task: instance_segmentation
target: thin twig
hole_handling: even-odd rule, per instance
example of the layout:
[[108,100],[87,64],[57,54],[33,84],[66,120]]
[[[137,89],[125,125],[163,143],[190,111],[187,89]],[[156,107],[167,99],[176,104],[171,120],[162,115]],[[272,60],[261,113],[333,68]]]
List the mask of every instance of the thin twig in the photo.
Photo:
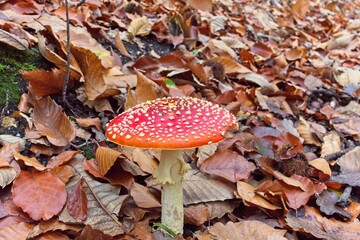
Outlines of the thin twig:
[[66,96],[67,94],[67,89],[70,76],[70,30],[69,15],[68,4],[68,0],[65,0],[66,19],[66,28],[67,42],[67,46],[66,50],[67,54],[66,67],[66,73],[63,85],[62,92],[62,100],[63,104],[68,105],[67,102]]

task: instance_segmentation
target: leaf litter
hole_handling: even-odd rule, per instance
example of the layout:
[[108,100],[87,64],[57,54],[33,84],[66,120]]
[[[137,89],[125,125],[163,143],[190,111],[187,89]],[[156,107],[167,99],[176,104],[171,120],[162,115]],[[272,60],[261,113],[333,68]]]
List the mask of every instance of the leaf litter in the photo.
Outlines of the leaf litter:
[[[360,207],[359,150],[360,143],[359,112],[360,79],[358,54],[360,25],[356,19],[359,3],[348,1],[248,1],[201,1],[86,1],[79,6],[70,6],[71,63],[68,100],[74,109],[64,108],[59,100],[65,74],[66,56],[65,7],[58,2],[22,1],[12,4],[5,0],[0,5],[0,43],[22,51],[36,47],[52,67],[21,72],[23,81],[28,81],[29,88],[22,96],[18,108],[8,112],[1,111],[0,160],[0,239],[90,239],[156,239],[163,234],[151,227],[160,221],[161,192],[151,175],[158,164],[159,152],[152,150],[141,150],[116,146],[106,140],[104,134],[105,124],[118,114],[139,103],[165,96],[189,96],[203,98],[223,106],[237,117],[241,129],[219,144],[184,152],[185,159],[193,168],[184,175],[185,233],[175,239],[358,239],[360,235],[359,222]],[[6,133],[15,131],[19,121],[25,130],[12,137]],[[13,119],[15,124],[5,124],[5,119]]]

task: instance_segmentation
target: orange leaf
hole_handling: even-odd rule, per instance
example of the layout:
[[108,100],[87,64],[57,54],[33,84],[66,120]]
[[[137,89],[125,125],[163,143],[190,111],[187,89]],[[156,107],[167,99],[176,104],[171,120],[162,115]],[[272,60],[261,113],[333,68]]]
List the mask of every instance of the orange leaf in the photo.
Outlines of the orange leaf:
[[[14,142],[16,143],[7,144],[0,148],[0,162],[1,166],[4,166],[5,163],[5,166],[8,166],[8,164],[11,160],[13,157],[13,153],[21,150],[21,146],[19,142]],[[6,164],[7,162],[7,165]]]
[[115,95],[119,93],[115,86],[110,85],[106,84],[104,77],[104,71],[105,69],[102,64],[101,59],[97,56],[95,52],[90,51],[90,50],[78,47],[74,47],[74,49],[72,52],[80,66],[80,68],[84,75],[85,85],[85,93],[89,101],[93,101],[97,99],[103,98]]
[[0,239],[4,239],[4,240],[8,239],[25,240],[26,240],[28,235],[32,230],[34,227],[34,225],[29,223],[23,222],[20,223],[15,225],[8,226],[0,229]]
[[225,70],[225,74],[230,73],[247,73],[251,72],[249,69],[229,57],[216,57],[211,59],[212,60],[220,63],[224,66]]
[[154,238],[152,234],[151,229],[149,225],[149,221],[150,220],[146,219],[142,221],[136,222],[134,227],[130,233],[129,235],[136,236],[137,239],[150,240],[154,240]]
[[121,154],[121,153],[117,151],[107,147],[98,147],[96,151],[96,159],[98,164],[99,170],[101,175],[104,176],[114,164],[118,158]]
[[30,82],[31,90],[32,91],[37,95],[40,96],[47,96],[54,93],[58,93],[61,92],[65,76],[65,72],[59,69],[54,69],[50,71],[48,71],[41,69],[35,69],[37,70],[29,71],[23,71],[22,74],[22,78]]
[[25,165],[28,166],[34,167],[36,170],[42,171],[46,169],[46,167],[42,164],[35,158],[33,157],[31,158],[24,156],[17,152],[14,152],[13,154],[16,160],[19,161],[19,160],[23,162],[24,162]]
[[78,150],[74,151],[65,151],[56,156],[51,158],[48,162],[46,166],[51,169],[52,168],[62,165],[67,162],[74,158],[75,156],[81,152],[81,150]]
[[70,215],[76,219],[84,221],[87,217],[87,210],[88,212],[87,206],[88,200],[85,192],[82,186],[82,184],[83,180],[81,178],[73,187],[68,197],[68,203],[67,205]]
[[122,55],[126,56],[131,58],[131,56],[127,50],[121,39],[120,33],[118,33],[115,37],[115,42],[116,46]]
[[51,169],[50,172],[52,174],[55,176],[57,176],[60,180],[66,184],[69,180],[75,173],[75,170],[71,167],[68,165],[64,165],[62,166],[58,166]]
[[265,199],[255,193],[255,188],[249,184],[241,181],[240,181],[238,182],[237,183],[237,192],[236,192],[242,199],[245,205],[249,205],[249,204],[261,207],[266,209],[273,210],[281,209],[281,208],[270,203]]
[[86,225],[82,232],[81,232],[80,236],[76,237],[75,240],[81,240],[98,239],[107,240],[111,240],[114,238],[109,235],[102,232],[101,230],[97,229],[92,229],[92,227],[90,225]]
[[295,4],[292,6],[291,10],[293,14],[297,17],[301,19],[304,19],[307,11],[308,11],[310,2],[310,0],[297,0]]
[[36,127],[40,134],[46,136],[50,143],[56,146],[66,146],[70,144],[75,138],[75,129],[73,125],[69,119],[62,111],[61,107],[56,104],[49,96],[38,99],[35,99],[35,97],[32,97],[32,103],[34,107],[33,119]]
[[76,122],[82,127],[88,128],[87,127],[95,126],[98,131],[102,131],[102,124],[99,118],[75,118]]
[[32,172],[22,171],[12,185],[12,191],[14,203],[28,213],[32,219],[37,220],[44,219],[42,220],[47,220],[58,214],[63,207],[66,201],[67,194],[64,183],[58,178],[47,172]]
[[212,0],[200,0],[202,1],[196,0],[189,0],[187,1],[190,6],[197,10],[206,11],[210,11],[212,10],[212,6],[213,6]]
[[250,175],[252,171],[256,169],[255,165],[252,163],[247,161],[246,159],[235,152],[227,149],[222,149],[214,154],[203,162],[200,168],[201,171],[210,174],[216,175],[224,178],[232,182],[238,182],[236,181],[247,179]]

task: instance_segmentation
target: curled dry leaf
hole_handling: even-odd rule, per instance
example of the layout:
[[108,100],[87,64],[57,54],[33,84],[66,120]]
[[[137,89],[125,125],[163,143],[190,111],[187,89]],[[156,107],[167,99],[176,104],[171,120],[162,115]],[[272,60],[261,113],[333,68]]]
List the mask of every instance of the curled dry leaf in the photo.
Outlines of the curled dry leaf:
[[74,47],[73,52],[74,56],[79,64],[81,70],[84,76],[85,86],[85,93],[88,100],[92,101],[114,95],[118,94],[119,92],[115,86],[106,84],[104,73],[105,69],[102,64],[100,57],[96,53],[84,48]]
[[146,16],[142,16],[144,17],[139,17],[134,19],[130,24],[127,30],[130,33],[134,36],[146,36],[150,33],[152,25]]
[[137,163],[141,169],[142,170],[147,173],[152,174],[158,165],[157,163],[151,155],[142,149],[137,148],[132,151],[133,161]]
[[323,140],[323,142],[321,148],[321,157],[324,157],[331,154],[341,151],[341,141],[340,137],[338,133],[333,131],[334,132],[330,132],[324,135]]
[[60,93],[62,90],[63,83],[65,76],[65,71],[58,69],[54,69],[50,71],[48,71],[41,69],[35,69],[37,70],[27,71],[23,71],[22,74],[22,78],[28,81],[30,85],[32,92],[39,96],[47,96],[56,93]]
[[47,220],[58,214],[63,207],[66,201],[67,194],[64,183],[57,177],[48,172],[41,172],[31,171],[33,172],[22,171],[13,183],[12,189],[13,199],[15,204],[23,209],[23,211],[28,213],[31,218],[35,220],[41,220],[39,219]]
[[17,174],[16,170],[13,167],[7,166],[3,167],[0,167],[0,186],[2,189],[6,187],[8,185],[13,182],[17,175]]
[[13,154],[14,152],[18,152],[21,150],[21,146],[19,142],[15,142],[15,143],[6,144],[2,147],[0,149],[0,166],[6,166],[6,163],[9,163],[13,158]]
[[331,218],[330,219],[322,216],[318,210],[312,207],[305,206],[305,213],[300,216],[297,214],[288,214],[285,219],[288,226],[294,230],[297,231],[308,233],[319,239],[337,240],[340,239],[359,239],[360,235],[360,224],[357,222],[344,222]]
[[244,221],[235,223],[231,222],[228,222],[224,225],[223,223],[219,222],[210,227],[208,231],[211,235],[212,239],[231,239],[238,240],[243,239],[266,240],[271,239],[284,240],[288,239],[284,237],[286,230],[275,229],[264,223],[263,222],[254,220],[255,221]]
[[[65,231],[80,232],[82,228],[82,226],[73,224],[66,224],[56,219],[51,219],[47,221],[40,221],[40,223],[36,226],[33,229],[28,236],[28,238],[34,238],[40,235],[43,236],[44,233],[49,233],[55,231]],[[57,238],[53,239],[57,240]],[[50,240],[52,240],[51,237]]]
[[62,152],[56,156],[52,157],[48,162],[46,166],[51,169],[52,168],[57,167],[61,165],[63,165],[69,161],[73,158],[78,154],[82,151],[81,150],[77,150],[75,151],[66,151]]
[[310,0],[296,0],[295,4],[291,7],[291,11],[293,15],[301,19],[304,19],[307,12],[309,10]]
[[300,182],[304,188],[304,190],[302,190],[296,187],[290,186],[281,181],[279,181],[285,196],[285,200],[287,204],[290,208],[297,209],[306,204],[312,195],[314,195],[315,191],[315,186],[314,184],[309,178],[296,175],[291,176],[291,178]]
[[355,172],[360,171],[360,147],[358,146],[341,157],[336,161],[337,163],[340,167],[342,173],[349,172]]
[[50,173],[54,175],[55,176],[57,176],[60,180],[66,184],[69,180],[75,173],[75,170],[71,167],[67,165],[62,165],[64,166],[60,166],[54,167],[50,169]]
[[33,118],[35,126],[38,131],[41,135],[46,136],[50,143],[56,146],[66,146],[70,144],[75,138],[75,129],[73,125],[67,116],[62,112],[62,108],[55,103],[49,96],[37,99],[33,96],[31,102],[34,107]]
[[12,153],[17,161],[21,161],[27,166],[33,167],[34,168],[39,171],[45,171],[43,170],[47,169],[44,165],[39,162],[36,158],[32,157],[31,158],[24,156],[17,152]]
[[87,207],[87,203],[88,203],[86,194],[82,186],[82,184],[83,180],[81,178],[73,187],[70,193],[69,192],[67,207],[70,214],[70,215],[76,219],[84,221],[87,217],[87,212],[88,208]]
[[131,231],[129,235],[138,237],[137,238],[137,239],[148,240],[154,240],[151,229],[149,226],[149,221],[148,219],[144,219],[146,220],[136,222],[134,227]]
[[96,158],[100,174],[103,176],[105,175],[114,164],[118,158],[121,154],[121,153],[113,149],[106,147],[98,147],[96,151]]
[[200,167],[201,171],[206,173],[216,175],[224,178],[234,183],[240,180],[248,179],[248,178],[253,170],[257,169],[253,163],[249,162],[243,157],[236,152],[227,149],[223,149],[217,152],[203,162]]
[[149,189],[135,182],[136,183],[133,183],[130,189],[130,194],[133,198],[135,202],[139,207],[144,208],[150,208],[161,207],[161,205],[160,203],[150,191]]
[[188,3],[190,6],[197,10],[206,11],[211,11],[213,4],[212,0],[205,0],[201,1],[195,0],[189,0]]
[[281,207],[276,206],[272,204],[262,197],[256,194],[255,190],[256,190],[254,187],[247,183],[240,181],[238,182],[237,183],[237,189],[236,194],[241,198],[242,198],[244,204],[248,206],[258,206],[266,209],[273,210],[281,209]]
[[81,127],[85,127],[86,128],[94,126],[98,131],[102,131],[102,124],[100,119],[96,117],[97,118],[76,118],[75,120]]
[[14,34],[7,32],[1,29],[0,30],[0,42],[4,43],[13,47],[19,50],[24,50],[29,48],[29,42],[25,39],[19,37]]
[[309,165],[320,171],[329,176],[331,176],[332,173],[328,162],[324,159],[322,158],[319,158],[309,161]]
[[225,74],[232,73],[247,73],[251,72],[250,70],[233,59],[229,57],[217,57],[210,59],[212,60],[220,63],[224,66],[225,70]]
[[121,39],[121,36],[119,32],[117,35],[116,33],[115,39],[115,43],[117,48],[120,52],[123,55],[131,58],[131,56],[127,50]]
[[196,226],[199,226],[210,219],[208,207],[204,204],[198,204],[194,205],[191,205],[185,208],[184,209],[184,223],[187,224],[192,224]]

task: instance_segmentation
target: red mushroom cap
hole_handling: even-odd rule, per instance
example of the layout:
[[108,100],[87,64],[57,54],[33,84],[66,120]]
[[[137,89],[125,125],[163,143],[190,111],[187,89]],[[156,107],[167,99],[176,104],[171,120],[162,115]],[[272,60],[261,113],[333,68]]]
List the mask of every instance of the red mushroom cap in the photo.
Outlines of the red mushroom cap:
[[120,145],[142,148],[163,149],[177,149],[192,148],[218,142],[224,139],[226,130],[238,129],[238,124],[233,114],[222,107],[205,100],[187,97],[167,97],[145,102],[134,107],[124,112],[108,123],[106,131],[106,137],[111,141]]

